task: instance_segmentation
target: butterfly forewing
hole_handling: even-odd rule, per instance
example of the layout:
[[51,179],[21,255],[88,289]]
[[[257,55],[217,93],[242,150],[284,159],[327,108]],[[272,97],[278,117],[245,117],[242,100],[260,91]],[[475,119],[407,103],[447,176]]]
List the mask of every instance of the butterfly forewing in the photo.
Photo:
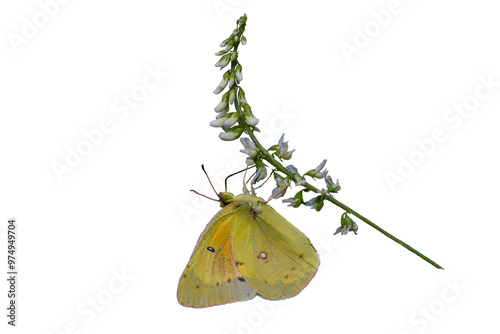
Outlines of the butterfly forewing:
[[200,237],[190,260],[179,281],[177,297],[181,305],[192,307],[204,307],[251,299],[257,294],[243,278],[238,269],[231,251],[229,233],[229,223],[234,216],[236,204],[233,203],[222,209],[209,223]]

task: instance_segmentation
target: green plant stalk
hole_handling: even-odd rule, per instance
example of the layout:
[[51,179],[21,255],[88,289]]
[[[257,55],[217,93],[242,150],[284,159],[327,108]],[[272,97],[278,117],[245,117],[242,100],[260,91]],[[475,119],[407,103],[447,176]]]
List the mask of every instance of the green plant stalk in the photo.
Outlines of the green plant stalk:
[[[439,269],[443,269],[440,265],[401,240],[389,233],[368,219],[330,195],[326,195],[325,198],[332,203],[343,209],[347,212],[355,216],[387,237],[399,244],[435,267]],[[292,180],[294,179],[294,175],[289,171],[268,152],[259,142],[250,126],[245,121],[244,117],[240,116],[238,121],[240,126],[244,129],[251,139],[259,149],[262,154],[264,159],[268,162],[280,172],[288,176]],[[320,193],[318,189],[312,185],[306,182],[303,186],[307,189],[316,193]],[[241,108],[238,103],[235,103],[236,108],[241,116]]]
[[[336,199],[332,196],[327,194],[324,198],[332,203],[358,218],[364,222],[390,239],[394,241],[432,265],[436,268],[443,269],[441,266],[429,258],[412,247],[383,229],[368,219],[346,205]],[[240,106],[238,96],[234,104],[239,116],[238,121],[239,126],[246,132],[260,151],[264,160],[276,168],[276,170],[288,176],[291,180],[295,179],[294,174],[289,171],[266,150],[260,143],[256,137],[250,125],[247,123]],[[303,187],[315,193],[321,193],[318,189],[312,185],[306,182]],[[231,71],[234,72],[238,63],[237,58],[231,61]],[[246,20],[240,27],[241,31],[240,36],[242,36],[246,25]],[[234,46],[234,52],[236,52],[240,43],[239,39]],[[237,88],[238,84],[234,84]]]

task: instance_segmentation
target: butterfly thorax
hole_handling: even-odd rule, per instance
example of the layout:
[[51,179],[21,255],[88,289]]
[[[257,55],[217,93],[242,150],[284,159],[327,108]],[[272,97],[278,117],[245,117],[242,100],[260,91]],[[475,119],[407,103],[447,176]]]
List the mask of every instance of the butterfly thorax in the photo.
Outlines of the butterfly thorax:
[[232,193],[226,192],[220,192],[218,196],[219,196],[220,202],[221,207],[224,207],[234,202],[239,206],[246,204],[256,208],[265,203],[264,199],[255,196],[244,194],[236,195],[235,197]]

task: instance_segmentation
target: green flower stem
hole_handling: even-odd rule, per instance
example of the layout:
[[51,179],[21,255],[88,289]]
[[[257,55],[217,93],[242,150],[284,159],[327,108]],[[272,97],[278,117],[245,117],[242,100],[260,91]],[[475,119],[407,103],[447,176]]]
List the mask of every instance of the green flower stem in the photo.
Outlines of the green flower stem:
[[[247,122],[244,114],[241,108],[239,98],[237,98],[234,102],[238,115],[238,124],[249,136],[258,149],[259,149],[263,159],[273,166],[278,171],[288,176],[293,181],[295,178],[294,174],[288,170],[267,151],[259,142],[255,135],[252,127]],[[336,199],[330,195],[326,195],[324,198],[351,214],[355,216],[384,235],[439,269],[443,269],[442,267],[432,260],[415,249],[386,231],[349,207]],[[239,19],[242,21],[238,23],[239,32],[237,41],[234,41],[233,52],[237,52],[237,50],[246,27],[246,15]],[[306,182],[303,187],[317,194],[321,192],[316,187]],[[238,60],[237,57],[231,61],[231,73],[234,73],[236,68],[238,65]],[[237,90],[240,87],[235,83],[233,89]]]
[[[351,214],[355,216],[386,236],[429,263],[439,269],[443,269],[441,266],[406,243],[392,235],[368,219],[341,202],[330,195],[326,195],[325,199],[336,205]],[[252,129],[241,115],[241,109],[238,103],[235,103],[237,109],[240,114],[239,120],[239,124],[247,133],[251,139],[259,149],[263,156],[263,158],[279,171],[288,176],[292,181],[294,178],[293,174],[289,171],[268,152],[260,143],[257,139]],[[303,186],[307,189],[316,193],[320,193],[318,189],[312,185],[306,182]]]

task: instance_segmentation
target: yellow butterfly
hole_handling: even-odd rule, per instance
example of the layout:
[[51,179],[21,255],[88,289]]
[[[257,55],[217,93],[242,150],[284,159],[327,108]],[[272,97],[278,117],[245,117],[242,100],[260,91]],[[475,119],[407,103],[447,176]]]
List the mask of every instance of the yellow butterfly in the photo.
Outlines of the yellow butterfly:
[[315,274],[319,265],[318,254],[307,237],[279,214],[261,198],[247,194],[235,196],[229,193],[221,193],[219,196],[222,208],[211,220],[201,235],[190,259],[179,281],[177,295],[179,303],[184,306],[198,308],[206,307],[251,299],[257,295],[267,299],[282,299],[294,296],[304,289]]

